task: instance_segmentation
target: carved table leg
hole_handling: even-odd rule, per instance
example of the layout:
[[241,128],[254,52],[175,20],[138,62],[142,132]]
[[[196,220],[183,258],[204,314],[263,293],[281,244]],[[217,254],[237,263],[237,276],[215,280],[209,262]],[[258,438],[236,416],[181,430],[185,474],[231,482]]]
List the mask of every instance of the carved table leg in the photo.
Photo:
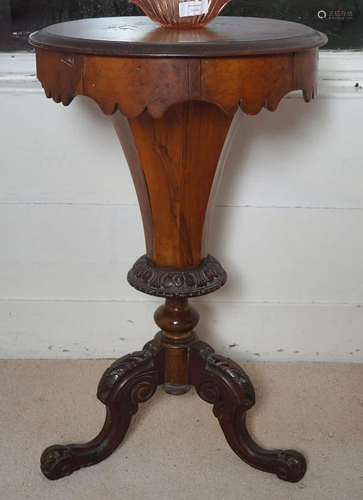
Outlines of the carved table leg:
[[164,349],[152,340],[146,345],[142,351],[127,355],[117,360],[106,370],[99,383],[97,397],[107,408],[106,420],[102,429],[98,436],[86,444],[58,445],[51,446],[44,451],[41,457],[41,470],[48,479],[54,480],[70,475],[75,471],[95,464],[107,458],[118,446],[125,436],[130,424],[132,417],[138,410],[138,403],[145,402],[151,398],[159,384],[164,383],[164,360],[165,356]]
[[218,419],[225,436],[233,451],[248,464],[260,470],[276,474],[280,479],[290,482],[297,482],[302,479],[306,471],[306,461],[302,454],[294,450],[277,450],[271,451],[263,449],[255,443],[249,434],[246,425],[246,412],[255,404],[255,394],[253,386],[249,378],[242,368],[231,360],[219,355],[207,344],[201,341],[190,348],[189,363],[190,378],[189,383],[194,385],[199,396],[205,401],[214,405],[213,412]]

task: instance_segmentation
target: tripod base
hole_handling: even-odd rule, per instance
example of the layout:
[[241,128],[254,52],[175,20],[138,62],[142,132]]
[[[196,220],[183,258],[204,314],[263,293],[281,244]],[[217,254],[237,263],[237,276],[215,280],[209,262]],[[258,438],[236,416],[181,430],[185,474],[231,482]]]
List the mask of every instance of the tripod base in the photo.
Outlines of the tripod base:
[[81,468],[94,465],[108,457],[122,441],[128,429],[133,415],[137,412],[139,403],[145,402],[153,396],[158,385],[163,385],[168,393],[176,395],[185,393],[192,385],[203,400],[213,405],[213,411],[219,422],[229,445],[238,456],[251,466],[266,472],[275,473],[282,481],[297,482],[304,476],[306,469],[306,460],[299,452],[292,450],[279,450],[269,451],[262,448],[253,441],[246,428],[246,412],[255,404],[255,395],[252,383],[242,368],[231,360],[217,354],[208,344],[196,339],[188,349],[188,384],[180,385],[169,383],[165,384],[165,373],[167,348],[163,346],[159,333],[155,339],[144,346],[143,350],[124,356],[116,361],[106,370],[99,383],[97,397],[107,408],[105,424],[98,436],[87,444],[56,445],[46,448],[41,457],[41,470],[48,479],[53,480],[68,476]]

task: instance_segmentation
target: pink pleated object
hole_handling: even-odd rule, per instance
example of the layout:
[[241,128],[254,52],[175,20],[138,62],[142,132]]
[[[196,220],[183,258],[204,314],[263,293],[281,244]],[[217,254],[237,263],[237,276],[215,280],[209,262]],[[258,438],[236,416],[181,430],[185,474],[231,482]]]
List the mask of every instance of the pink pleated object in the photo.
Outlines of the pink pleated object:
[[191,1],[187,0],[128,0],[132,3],[138,5],[151,20],[160,25],[167,28],[186,29],[193,29],[203,27],[215,19],[231,0],[195,0]]

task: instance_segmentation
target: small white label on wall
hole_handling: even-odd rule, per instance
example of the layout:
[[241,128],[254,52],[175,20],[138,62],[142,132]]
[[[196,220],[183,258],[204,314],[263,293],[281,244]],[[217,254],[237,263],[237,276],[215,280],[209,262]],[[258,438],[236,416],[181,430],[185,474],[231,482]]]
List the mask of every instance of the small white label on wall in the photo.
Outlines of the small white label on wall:
[[190,1],[179,3],[179,16],[182,17],[197,16],[199,15],[208,13],[209,4],[208,0],[203,0],[199,1]]

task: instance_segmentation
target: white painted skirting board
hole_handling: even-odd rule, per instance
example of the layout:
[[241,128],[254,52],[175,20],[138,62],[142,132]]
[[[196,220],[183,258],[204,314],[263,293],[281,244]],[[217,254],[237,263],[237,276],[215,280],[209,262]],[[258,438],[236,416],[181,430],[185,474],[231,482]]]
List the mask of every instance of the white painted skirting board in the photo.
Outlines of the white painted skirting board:
[[[301,98],[301,92],[287,96],[274,114],[264,110],[257,117],[244,117],[240,124],[221,185],[214,219],[210,250],[224,265],[231,276],[226,286],[211,296],[195,302],[202,316],[198,333],[219,351],[237,359],[285,361],[336,361],[363,362],[363,175],[361,119],[363,113],[362,86],[363,52],[322,52],[320,57],[319,98],[307,106]],[[67,109],[46,99],[36,78],[34,54],[0,54],[0,289],[0,357],[61,358],[115,357],[140,348],[157,331],[151,316],[160,301],[152,300],[129,287],[124,277],[136,258],[144,252],[143,234],[137,201],[129,172],[109,119],[88,98],[77,98]]]
[[[201,299],[192,301],[202,316],[197,330],[201,338],[213,345],[216,351],[239,360],[258,361],[302,361],[363,362],[363,346],[362,337],[363,307],[355,305],[329,304],[325,305],[221,302],[207,302]],[[23,301],[0,301],[1,336],[0,358],[114,358],[142,348],[145,343],[153,337],[157,330],[152,318],[158,301]]]

